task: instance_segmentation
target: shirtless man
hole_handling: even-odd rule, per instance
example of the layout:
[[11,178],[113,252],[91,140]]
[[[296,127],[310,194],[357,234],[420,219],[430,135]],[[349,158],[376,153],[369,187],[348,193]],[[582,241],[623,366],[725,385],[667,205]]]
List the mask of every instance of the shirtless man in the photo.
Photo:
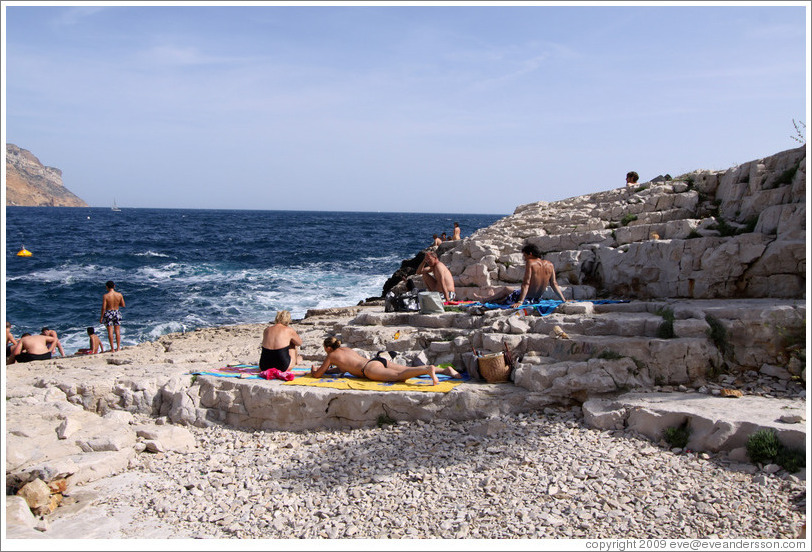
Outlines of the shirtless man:
[[259,366],[262,371],[273,368],[284,372],[303,362],[303,358],[296,349],[302,345],[302,339],[293,328],[288,327],[291,320],[290,311],[283,310],[277,312],[274,324],[267,327],[263,333],[262,348]]
[[104,352],[104,348],[100,339],[95,333],[95,329],[92,327],[87,327],[87,333],[89,337],[89,354],[95,354]]
[[341,347],[341,341],[333,337],[327,337],[323,344],[327,357],[319,368],[311,367],[311,377],[318,378],[324,376],[332,365],[344,372],[348,372],[353,375],[375,381],[390,382],[402,382],[421,375],[429,375],[434,385],[438,385],[439,381],[436,374],[441,373],[457,379],[462,377],[457,371],[450,367],[439,370],[433,365],[425,365],[414,367],[408,367],[396,364],[379,356],[372,359],[367,359],[348,347]]
[[439,246],[442,242],[442,241],[437,234],[433,234],[433,246]]
[[454,226],[452,240],[460,240],[461,238],[461,230],[458,222],[454,222]]
[[[100,323],[104,324],[107,328],[111,352],[120,350],[120,328],[121,316],[119,309],[125,307],[125,302],[121,293],[115,291],[115,285],[113,281],[109,281],[105,283],[107,291],[103,297],[103,302],[101,310]],[[115,335],[115,347],[114,344],[114,333]]]
[[562,302],[568,302],[556,281],[554,266],[550,261],[541,259],[541,254],[536,244],[526,244],[521,251],[526,263],[522,284],[520,289],[498,293],[481,302],[497,303],[501,302],[510,303],[512,308],[518,308],[527,300],[531,302],[538,302],[542,297],[548,286],[551,286],[561,299]]
[[14,349],[13,354],[17,362],[21,363],[36,360],[46,360],[51,358],[51,355],[56,346],[56,338],[49,335],[32,335],[28,333],[24,333],[18,341]]
[[635,171],[631,171],[627,173],[626,178],[626,185],[627,187],[634,186],[638,183],[639,175]]
[[13,336],[11,332],[11,323],[7,321],[6,324],[6,364],[13,364],[15,360],[13,352],[16,345],[17,341]]
[[442,293],[446,301],[454,301],[456,297],[454,280],[448,268],[441,262],[433,251],[428,251],[423,260],[416,270],[416,274],[421,275],[424,283],[429,291],[436,291]]
[[41,331],[41,335],[50,335],[56,339],[56,347],[59,351],[60,355],[63,357],[65,356],[63,348],[59,339],[56,331],[52,330],[47,327],[43,327]]

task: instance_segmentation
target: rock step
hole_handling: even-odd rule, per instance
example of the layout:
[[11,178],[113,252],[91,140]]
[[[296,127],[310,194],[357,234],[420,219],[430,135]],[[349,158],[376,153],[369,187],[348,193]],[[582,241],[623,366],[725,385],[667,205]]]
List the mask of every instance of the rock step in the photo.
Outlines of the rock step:
[[180,409],[167,405],[161,412],[173,422],[203,427],[224,423],[234,427],[258,430],[276,430],[293,431],[367,427],[383,422],[417,420],[430,421],[438,418],[456,421],[472,420],[507,414],[537,411],[558,401],[554,398],[509,384],[487,384],[465,383],[447,392],[378,392],[286,385],[279,381],[229,379],[201,376],[194,385],[184,391],[189,407]]
[[613,398],[593,398],[583,403],[584,421],[590,427],[607,430],[631,430],[647,437],[655,442],[663,440],[665,429],[687,424],[690,434],[686,449],[714,452],[722,450],[731,452],[731,458],[737,458],[742,462],[747,462],[745,446],[750,435],[759,430],[773,430],[783,445],[791,449],[804,449],[806,431],[805,402],[753,396],[744,396],[737,398],[724,398],[695,393],[625,393]]

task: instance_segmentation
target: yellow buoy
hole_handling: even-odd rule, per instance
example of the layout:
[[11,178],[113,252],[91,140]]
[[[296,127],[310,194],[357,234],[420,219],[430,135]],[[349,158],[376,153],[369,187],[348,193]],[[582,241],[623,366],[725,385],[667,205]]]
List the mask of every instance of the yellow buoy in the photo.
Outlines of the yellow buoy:
[[32,253],[29,251],[23,246],[21,250],[17,253],[17,256],[24,257],[31,257]]

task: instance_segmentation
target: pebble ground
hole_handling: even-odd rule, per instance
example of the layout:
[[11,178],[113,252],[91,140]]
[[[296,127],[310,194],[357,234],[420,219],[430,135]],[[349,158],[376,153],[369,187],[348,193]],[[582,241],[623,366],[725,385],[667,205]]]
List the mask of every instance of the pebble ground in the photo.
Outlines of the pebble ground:
[[464,423],[441,421],[386,424],[367,429],[302,433],[282,432],[248,432],[224,427],[192,428],[200,446],[194,454],[139,454],[130,467],[143,475],[143,484],[105,500],[110,511],[133,509],[136,522],[168,524],[179,536],[198,538],[329,539],[392,539],[455,538],[459,539],[712,538],[797,538],[805,519],[805,474],[768,473],[753,465],[730,463],[725,456],[673,451],[629,433],[591,430],[581,424],[580,409],[547,411]]

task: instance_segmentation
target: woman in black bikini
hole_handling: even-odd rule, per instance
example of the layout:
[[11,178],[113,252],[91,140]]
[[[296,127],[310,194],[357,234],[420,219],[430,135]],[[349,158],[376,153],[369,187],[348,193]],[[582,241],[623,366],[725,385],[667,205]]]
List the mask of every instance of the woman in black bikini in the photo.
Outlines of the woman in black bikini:
[[439,383],[436,373],[440,373],[448,375],[454,378],[461,378],[460,374],[450,367],[439,370],[433,365],[426,365],[414,367],[403,366],[378,356],[372,359],[365,358],[350,348],[341,347],[341,342],[334,337],[328,337],[323,343],[327,356],[320,368],[311,367],[311,376],[317,378],[324,376],[332,365],[344,372],[348,372],[354,376],[366,378],[374,381],[393,382],[401,382],[413,377],[428,374],[435,385]]

